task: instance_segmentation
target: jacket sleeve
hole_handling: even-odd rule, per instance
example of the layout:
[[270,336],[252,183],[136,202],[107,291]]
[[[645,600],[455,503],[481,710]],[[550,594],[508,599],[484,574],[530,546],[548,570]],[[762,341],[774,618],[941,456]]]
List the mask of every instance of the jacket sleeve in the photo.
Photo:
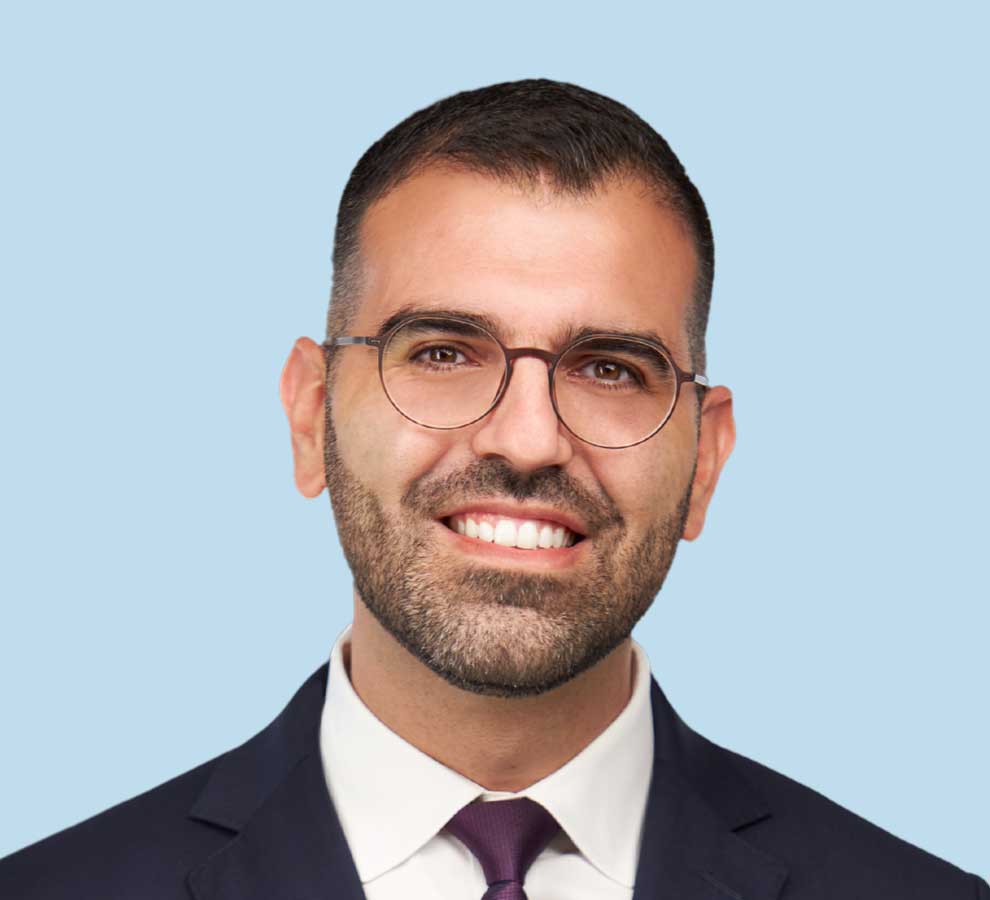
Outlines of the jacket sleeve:
[[987,882],[975,875],[972,876],[975,887],[975,896],[976,900],[990,900],[990,886]]

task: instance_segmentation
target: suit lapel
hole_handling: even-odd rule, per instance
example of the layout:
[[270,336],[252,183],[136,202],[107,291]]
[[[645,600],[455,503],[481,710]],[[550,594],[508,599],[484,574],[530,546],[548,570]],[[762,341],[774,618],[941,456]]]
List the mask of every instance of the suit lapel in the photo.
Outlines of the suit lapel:
[[188,875],[189,888],[198,900],[365,900],[360,881],[326,787],[318,743],[318,727],[328,672],[325,665],[306,682],[282,713],[266,730],[219,760],[207,784],[190,813],[192,817],[235,833],[229,842]]
[[771,814],[768,808],[731,762],[728,753],[690,730],[677,716],[654,679],[652,689],[655,747],[654,764],[643,829],[642,843],[633,900],[776,900],[787,878],[787,867],[747,842],[734,832]]
[[308,754],[293,770],[279,789],[250,820],[233,840],[190,875],[189,885],[197,900],[313,900],[363,900],[364,894],[343,834],[333,813],[318,754]]
[[[230,841],[189,874],[188,884],[196,900],[363,900],[364,896],[354,863],[327,790],[318,746],[318,729],[329,667],[325,665],[302,686],[279,717],[250,741],[220,758],[189,815],[232,833]],[[651,686],[655,752],[633,900],[776,900],[787,878],[786,866],[745,841],[736,831],[770,815],[769,809],[733,764],[729,753],[696,734],[678,718],[654,679]]]

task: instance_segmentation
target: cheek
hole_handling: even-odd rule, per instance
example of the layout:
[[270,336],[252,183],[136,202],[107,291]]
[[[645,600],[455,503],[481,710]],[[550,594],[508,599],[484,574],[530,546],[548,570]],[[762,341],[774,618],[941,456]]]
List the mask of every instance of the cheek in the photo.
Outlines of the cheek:
[[347,468],[388,507],[396,505],[404,492],[416,479],[438,468],[454,443],[449,432],[434,431],[420,427],[402,417],[384,397],[349,395],[342,392],[334,397],[333,417],[340,457]]
[[653,524],[659,514],[672,511],[687,488],[691,472],[691,459],[688,453],[668,443],[660,444],[664,437],[660,435],[637,447],[614,452],[614,456],[601,460],[595,468],[597,478],[604,489],[618,506],[631,530],[641,530]]

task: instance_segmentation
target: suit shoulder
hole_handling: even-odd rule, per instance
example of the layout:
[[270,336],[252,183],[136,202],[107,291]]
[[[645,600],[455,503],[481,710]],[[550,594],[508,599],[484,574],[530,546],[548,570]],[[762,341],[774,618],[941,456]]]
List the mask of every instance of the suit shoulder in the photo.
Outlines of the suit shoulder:
[[770,852],[791,866],[791,887],[803,885],[814,890],[795,891],[794,896],[888,897],[949,900],[990,900],[990,887],[981,879],[891,833],[804,784],[734,751],[719,748],[754,788],[763,796],[773,814],[741,830],[743,839]]
[[215,845],[229,839],[229,835],[188,817],[189,812],[220,756],[89,818],[30,845],[0,860],[0,898],[60,900],[81,897],[140,897],[153,900],[176,897],[188,898],[183,879],[191,866]]

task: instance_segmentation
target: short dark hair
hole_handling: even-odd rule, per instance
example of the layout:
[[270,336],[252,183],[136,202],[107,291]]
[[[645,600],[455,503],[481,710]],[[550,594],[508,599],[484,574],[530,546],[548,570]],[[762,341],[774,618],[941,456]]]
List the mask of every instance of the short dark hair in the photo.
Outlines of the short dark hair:
[[510,181],[539,184],[547,180],[556,191],[578,195],[593,192],[611,177],[631,175],[641,178],[655,193],[659,202],[678,215],[692,236],[696,251],[697,272],[694,294],[686,322],[691,364],[696,371],[704,371],[706,330],[714,271],[714,244],[709,218],[701,195],[663,137],[626,106],[600,94],[572,84],[542,79],[532,79],[497,84],[451,95],[411,115],[373,144],[356,164],[341,196],[333,249],[334,281],[327,321],[327,339],[346,333],[355,315],[360,293],[360,227],[367,209],[403,181],[430,165],[451,165]]

